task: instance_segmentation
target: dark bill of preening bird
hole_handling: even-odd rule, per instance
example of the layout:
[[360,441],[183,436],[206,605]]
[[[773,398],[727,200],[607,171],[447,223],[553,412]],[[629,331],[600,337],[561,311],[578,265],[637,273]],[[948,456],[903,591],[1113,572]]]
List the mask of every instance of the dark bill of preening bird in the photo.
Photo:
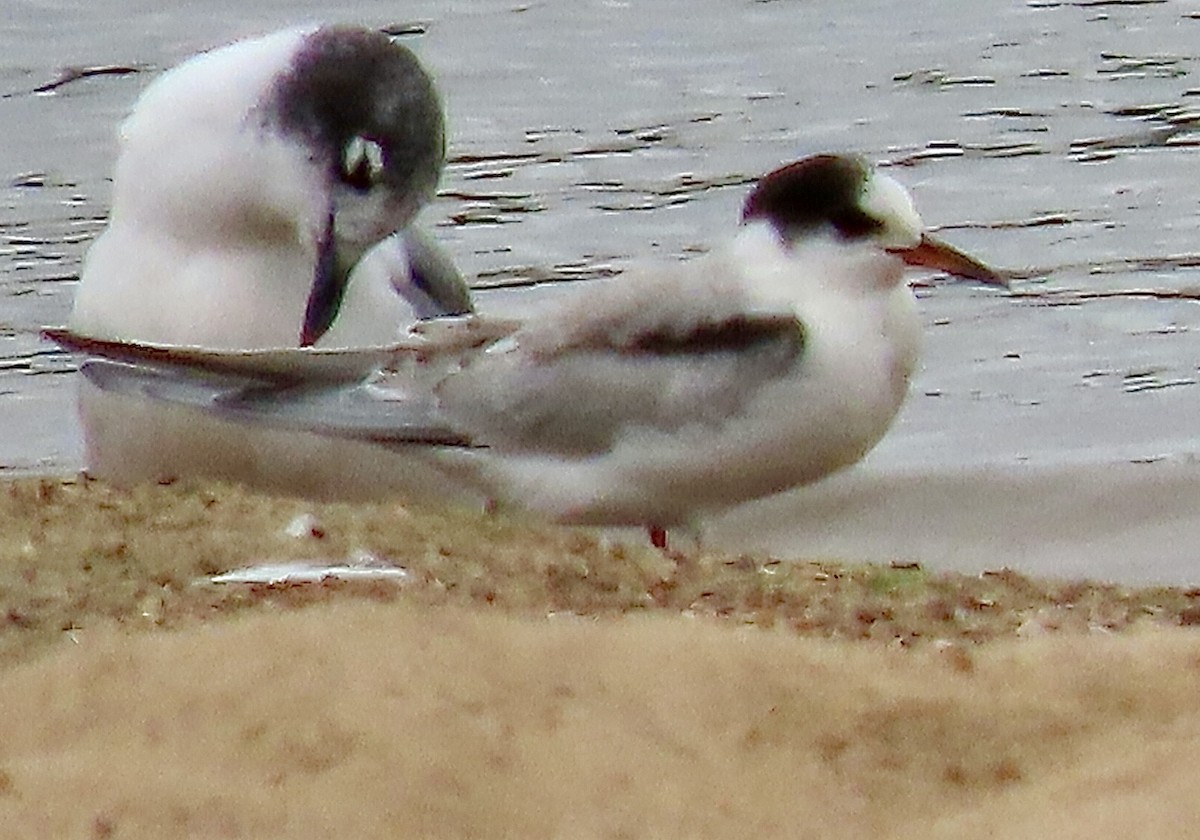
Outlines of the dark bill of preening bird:
[[328,193],[328,221],[319,235],[312,287],[300,332],[301,346],[312,346],[332,325],[340,308],[350,272],[373,244],[407,226],[434,192],[445,161],[445,136],[442,106],[432,79],[411,51],[379,32],[351,27],[324,27],[311,34],[259,107],[263,129],[279,131],[299,139],[308,149],[312,161],[324,170]]

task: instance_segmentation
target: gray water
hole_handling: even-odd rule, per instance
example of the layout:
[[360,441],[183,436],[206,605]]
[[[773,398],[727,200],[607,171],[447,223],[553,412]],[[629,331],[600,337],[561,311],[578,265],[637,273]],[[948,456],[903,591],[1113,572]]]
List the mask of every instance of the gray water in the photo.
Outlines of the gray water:
[[[379,2],[138,3],[125,0],[7,0],[0,51],[0,467],[13,472],[70,470],[80,466],[71,359],[38,340],[37,329],[65,321],[83,253],[104,222],[119,122],[153,75],[200,49],[307,20],[335,20],[401,28],[443,90],[451,134],[451,160],[440,194],[423,218],[479,287],[606,277],[641,259],[687,259],[730,231],[749,181],[781,163],[817,151],[857,151],[885,165],[911,189],[926,221],[957,245],[1022,275],[1013,295],[949,285],[917,286],[928,335],[924,367],[903,416],[868,462],[880,469],[949,465],[1191,460],[1199,448],[1192,431],[1197,405],[1200,262],[1200,213],[1194,189],[1200,121],[1200,3],[1159,0],[1039,0],[971,4],[949,0],[746,0]],[[71,66],[109,69],[43,91]],[[487,299],[504,306],[518,293],[489,292]]]

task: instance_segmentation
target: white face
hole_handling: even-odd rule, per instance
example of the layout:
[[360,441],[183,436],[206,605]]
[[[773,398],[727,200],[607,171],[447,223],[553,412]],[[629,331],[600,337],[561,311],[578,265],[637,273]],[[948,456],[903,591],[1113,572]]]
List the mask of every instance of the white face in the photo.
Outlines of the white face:
[[410,223],[420,209],[433,195],[436,188],[438,169],[431,166],[427,172],[418,171],[403,190],[392,189],[384,180],[384,152],[379,143],[356,135],[347,143],[340,166],[344,179],[334,181],[331,187],[331,200],[335,223],[335,239],[350,258]]
[[861,202],[863,210],[883,223],[884,227],[873,237],[886,248],[902,249],[915,247],[920,243],[924,226],[908,192],[901,184],[886,174],[873,171],[865,186]]

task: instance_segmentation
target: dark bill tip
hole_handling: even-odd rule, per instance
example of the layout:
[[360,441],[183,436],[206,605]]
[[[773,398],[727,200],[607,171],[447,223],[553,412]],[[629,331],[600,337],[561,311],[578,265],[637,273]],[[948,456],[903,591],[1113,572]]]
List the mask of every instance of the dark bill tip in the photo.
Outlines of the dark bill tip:
[[333,234],[333,219],[331,214],[325,233],[318,245],[318,252],[312,285],[308,299],[299,338],[301,347],[312,347],[328,330],[337,316],[344,297],[348,275],[339,269]]
[[907,249],[895,249],[891,251],[905,261],[906,264],[934,269],[961,278],[1008,289],[1010,283],[1008,277],[948,244],[928,234],[923,234],[920,242],[917,246]]

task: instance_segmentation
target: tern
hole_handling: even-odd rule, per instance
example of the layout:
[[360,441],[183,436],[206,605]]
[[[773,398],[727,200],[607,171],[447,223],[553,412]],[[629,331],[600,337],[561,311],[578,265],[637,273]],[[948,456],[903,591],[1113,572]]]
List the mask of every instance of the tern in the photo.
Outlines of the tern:
[[396,341],[417,316],[469,312],[470,296],[452,264],[410,223],[434,193],[445,160],[443,109],[432,79],[409,50],[372,29],[327,25],[286,30],[203,53],[162,74],[143,93],[122,126],[109,223],[86,256],[69,325],[79,333],[131,341],[179,343],[216,348],[377,345]]
[[927,233],[905,188],[855,155],[818,155],[784,166],[761,179],[745,201],[741,227],[730,241],[693,261],[634,272],[567,296],[534,321],[489,326],[481,317],[429,321],[398,351],[453,359],[427,391],[388,393],[378,380],[364,377],[382,361],[363,352],[310,351],[222,354],[180,348],[101,344],[63,334],[52,336],[71,347],[118,360],[88,363],[84,373],[101,389],[190,407],[226,420],[374,443],[470,486],[498,506],[525,509],[565,524],[647,526],[656,544],[665,545],[665,528],[695,525],[702,516],[818,480],[859,461],[885,434],[903,402],[916,366],[921,335],[914,297],[903,279],[906,265],[924,266],[987,285],[1008,286],[1004,276]]
[[[164,73],[147,87],[122,125],[108,226],[88,251],[69,323],[73,330],[96,337],[230,349],[317,346],[360,347],[395,343],[420,318],[473,311],[470,293],[451,260],[412,220],[433,195],[445,162],[443,109],[433,81],[412,53],[379,31],[327,24],[286,30],[205,52]],[[221,467],[222,459],[251,474],[275,473],[288,485],[327,461],[353,476],[354,453],[330,453],[331,444],[314,445],[304,454],[292,438],[204,421],[166,406],[107,393],[84,381],[78,397],[87,468],[93,474],[123,483],[174,478]]]

